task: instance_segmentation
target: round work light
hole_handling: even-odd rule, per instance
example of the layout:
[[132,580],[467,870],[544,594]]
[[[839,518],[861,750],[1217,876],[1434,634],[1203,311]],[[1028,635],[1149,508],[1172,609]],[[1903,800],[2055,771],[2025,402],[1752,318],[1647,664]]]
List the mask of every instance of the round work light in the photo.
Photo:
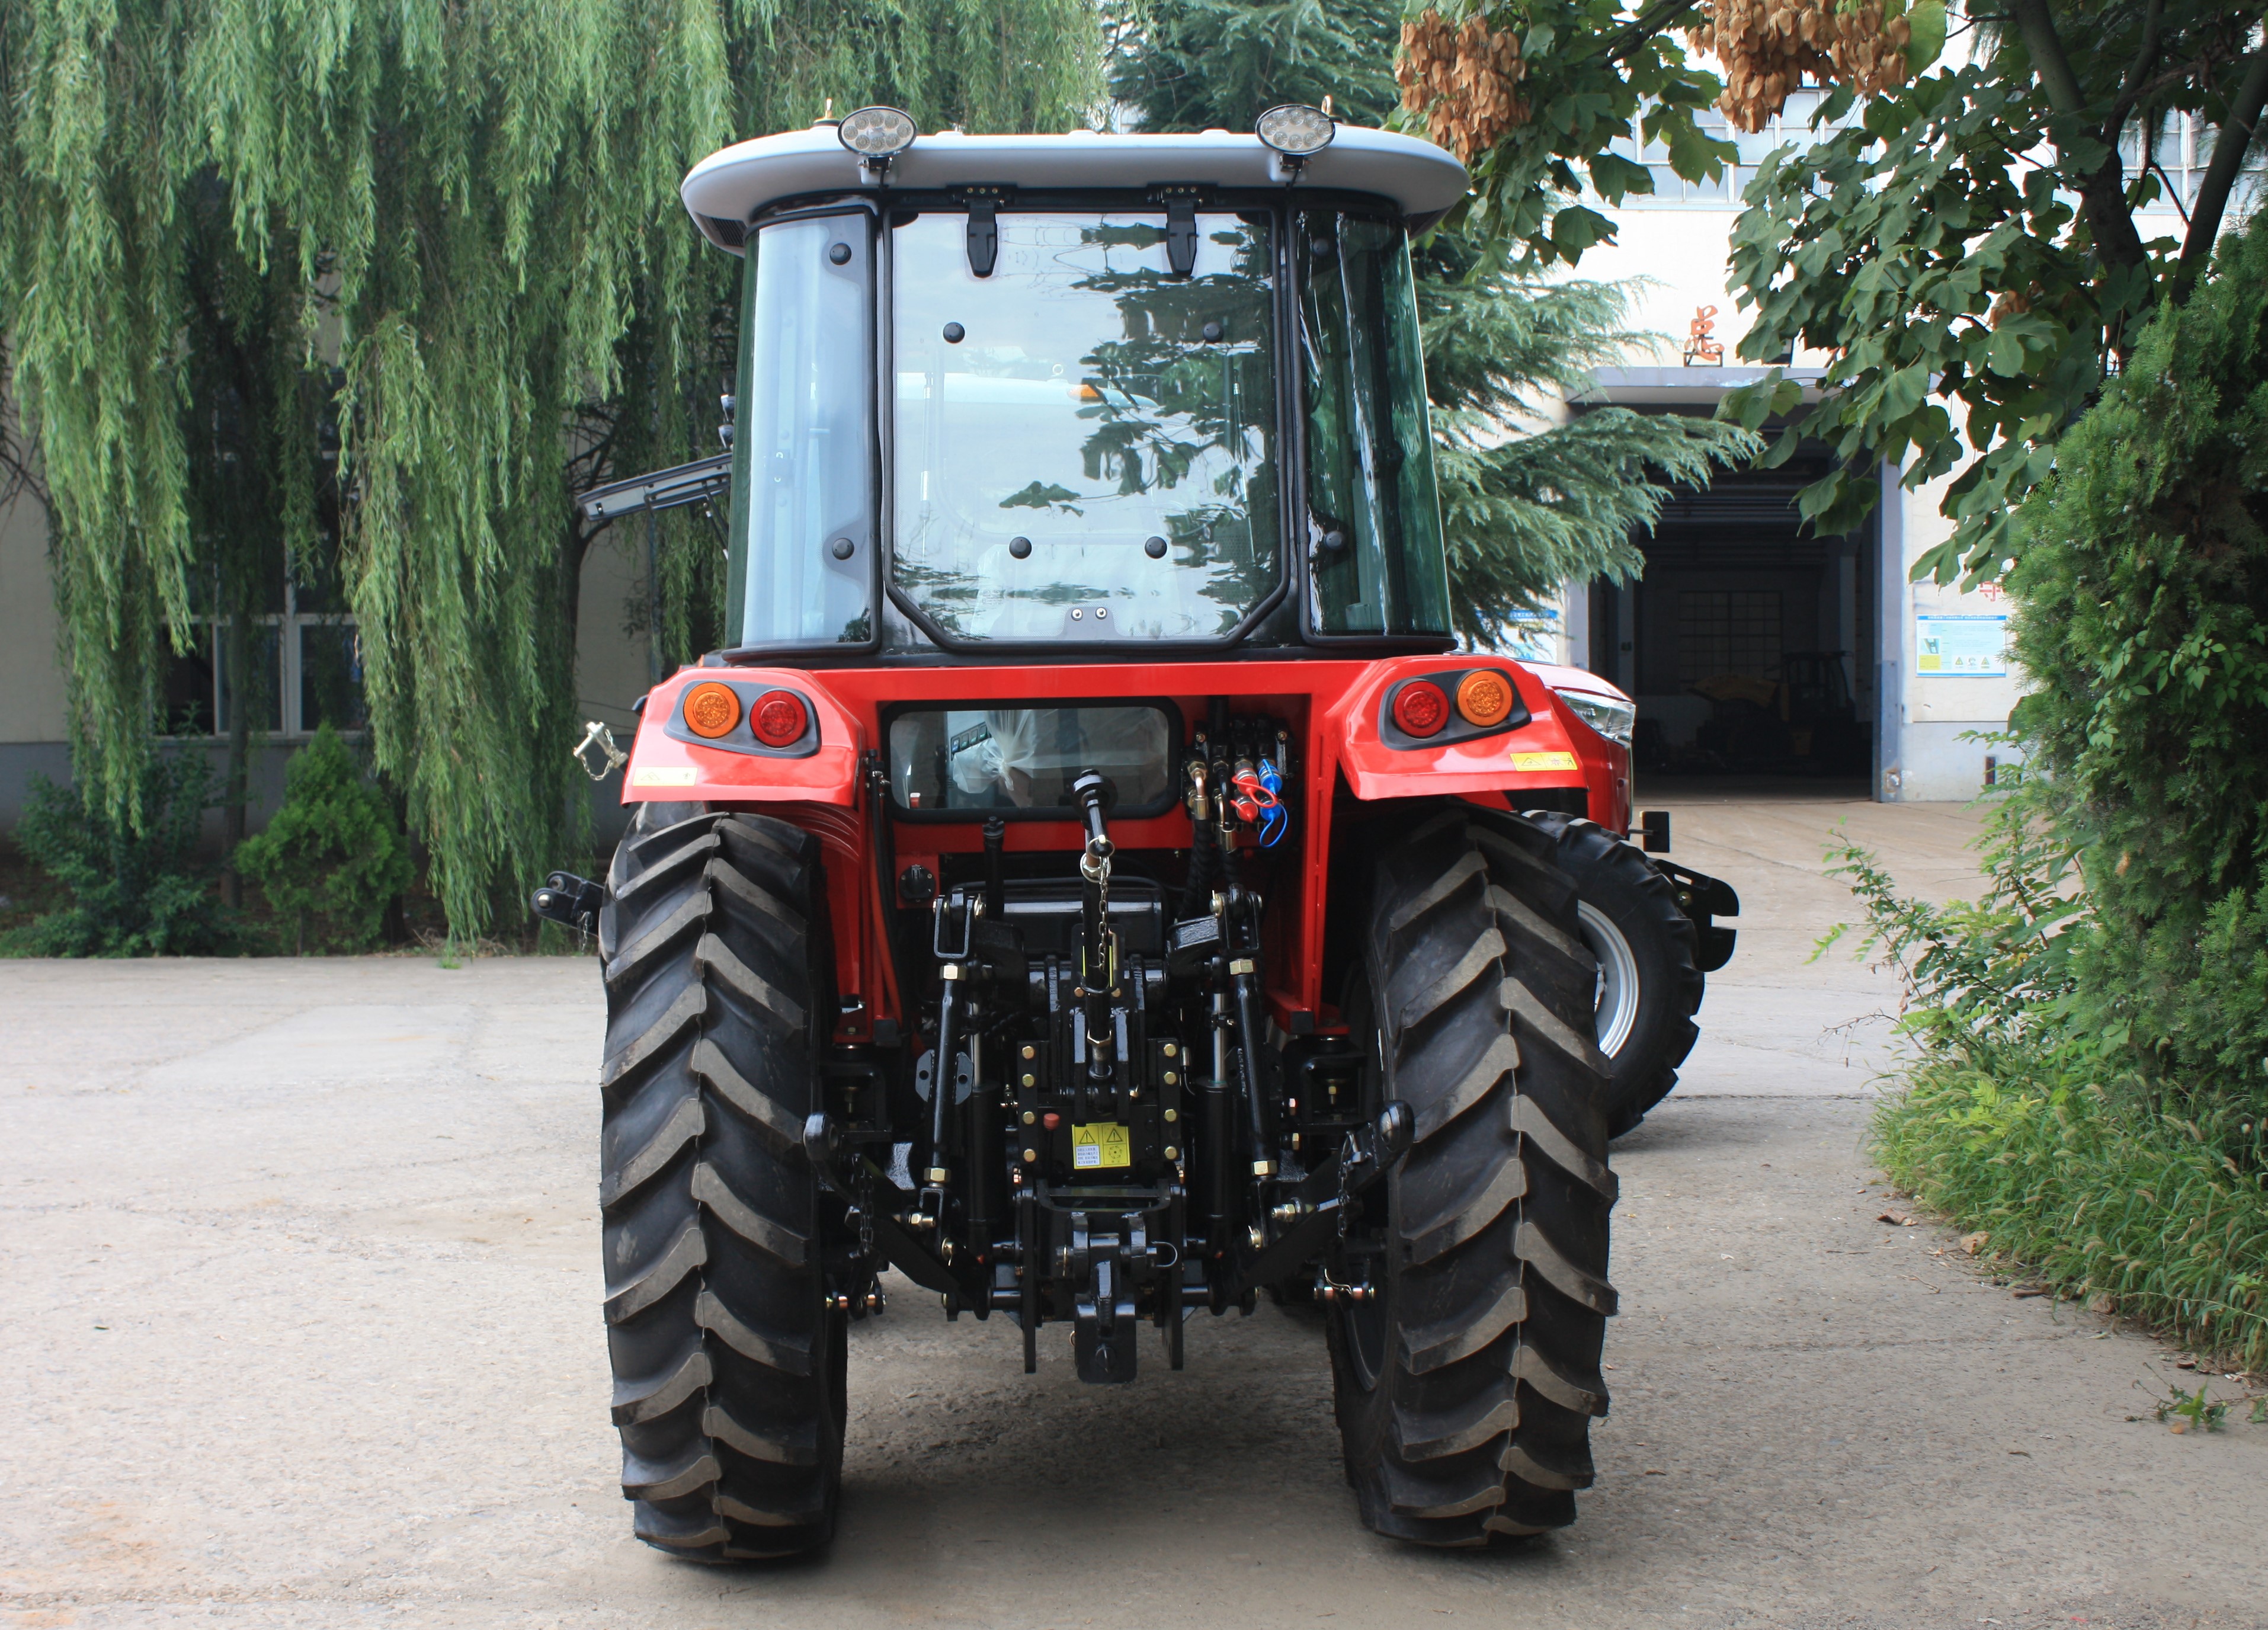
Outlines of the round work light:
[[1448,697],[1439,685],[1422,680],[1403,684],[1393,699],[1391,712],[1395,724],[1410,736],[1424,738],[1439,734],[1447,723],[1450,710]]
[[800,697],[787,690],[770,690],[759,697],[750,710],[751,732],[761,743],[776,749],[790,747],[802,738],[808,726],[808,710]]
[[706,739],[722,738],[736,726],[741,717],[739,696],[727,685],[711,682],[695,685],[686,695],[682,712],[686,726],[696,734]]
[[837,137],[844,148],[865,161],[885,162],[906,150],[915,140],[918,130],[910,114],[895,107],[877,106],[861,108],[845,116],[837,128]]
[[1321,108],[1303,105],[1279,105],[1263,113],[1256,123],[1256,134],[1264,145],[1288,158],[1303,159],[1312,156],[1329,145],[1336,133],[1336,121]]
[[1493,670],[1476,670],[1467,675],[1459,683],[1455,697],[1458,712],[1472,726],[1484,728],[1491,727],[1502,722],[1512,712],[1516,693],[1506,675]]

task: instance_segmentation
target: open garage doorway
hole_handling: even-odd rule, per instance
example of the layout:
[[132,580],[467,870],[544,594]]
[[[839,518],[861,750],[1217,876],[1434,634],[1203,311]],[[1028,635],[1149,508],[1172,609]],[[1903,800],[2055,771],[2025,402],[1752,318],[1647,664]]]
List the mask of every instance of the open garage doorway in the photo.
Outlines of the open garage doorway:
[[1641,781],[1656,787],[1774,784],[1869,796],[1874,780],[1879,528],[1873,520],[1851,536],[1816,537],[1801,525],[1794,495],[1825,472],[1824,459],[1799,457],[1775,470],[1722,472],[1708,490],[1674,497],[1640,546],[1646,563],[1642,579],[1621,588],[1594,583],[1587,596],[1589,667],[1613,679],[1638,700],[1635,756]]

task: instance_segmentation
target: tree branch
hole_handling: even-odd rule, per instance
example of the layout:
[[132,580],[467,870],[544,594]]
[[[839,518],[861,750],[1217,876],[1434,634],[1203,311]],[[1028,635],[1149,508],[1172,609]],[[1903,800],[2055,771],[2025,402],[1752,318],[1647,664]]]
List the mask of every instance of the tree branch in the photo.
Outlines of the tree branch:
[[[2012,14],[2055,118],[2051,125],[2064,127],[2054,137],[2059,157],[2067,151],[2066,135],[2081,137],[2098,135],[2086,129],[2087,99],[2066,53],[2046,0],[2012,0]],[[2077,177],[2077,187],[2097,255],[2111,269],[2139,268],[2147,261],[2124,197],[2123,170],[2117,147],[2116,125],[2098,136],[2110,151],[2092,173]]]
[[1609,60],[1623,61],[1633,51],[1683,17],[1698,9],[1698,0],[1657,0],[1656,4],[1638,14],[1621,30],[1607,38],[1601,50]]
[[2199,185],[2171,292],[2176,304],[2184,302],[2208,261],[2232,191],[2254,137],[2264,103],[2268,101],[2268,46],[2252,54],[2223,124],[2217,130],[2213,153]]
[[2127,115],[2138,103],[2146,77],[2154,67],[2159,52],[2164,0],[2151,0],[2144,18],[2140,46],[2128,70],[2113,110],[2111,124],[2114,130],[2124,128]]

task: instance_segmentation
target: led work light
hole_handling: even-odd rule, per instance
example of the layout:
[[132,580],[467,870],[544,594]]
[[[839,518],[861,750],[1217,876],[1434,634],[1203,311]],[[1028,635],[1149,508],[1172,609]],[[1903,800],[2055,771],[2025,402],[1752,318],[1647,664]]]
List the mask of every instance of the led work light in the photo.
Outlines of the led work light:
[[1262,114],[1256,122],[1256,134],[1264,145],[1290,159],[1305,159],[1329,146],[1336,132],[1336,121],[1322,108],[1302,105],[1279,105]]
[[842,146],[872,167],[882,167],[911,145],[918,133],[913,118],[903,110],[882,105],[860,108],[843,118],[836,130]]

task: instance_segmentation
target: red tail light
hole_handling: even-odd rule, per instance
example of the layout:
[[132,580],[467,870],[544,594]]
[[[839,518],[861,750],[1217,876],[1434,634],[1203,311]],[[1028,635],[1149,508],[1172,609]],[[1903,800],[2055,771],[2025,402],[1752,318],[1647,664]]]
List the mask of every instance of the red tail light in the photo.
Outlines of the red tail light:
[[1403,685],[1393,699],[1392,716],[1396,726],[1410,735],[1423,738],[1437,734],[1449,720],[1450,704],[1442,688],[1428,681],[1415,681]]
[[809,726],[808,710],[802,699],[788,690],[771,690],[761,696],[750,711],[751,731],[759,741],[772,748],[787,748],[801,739]]

